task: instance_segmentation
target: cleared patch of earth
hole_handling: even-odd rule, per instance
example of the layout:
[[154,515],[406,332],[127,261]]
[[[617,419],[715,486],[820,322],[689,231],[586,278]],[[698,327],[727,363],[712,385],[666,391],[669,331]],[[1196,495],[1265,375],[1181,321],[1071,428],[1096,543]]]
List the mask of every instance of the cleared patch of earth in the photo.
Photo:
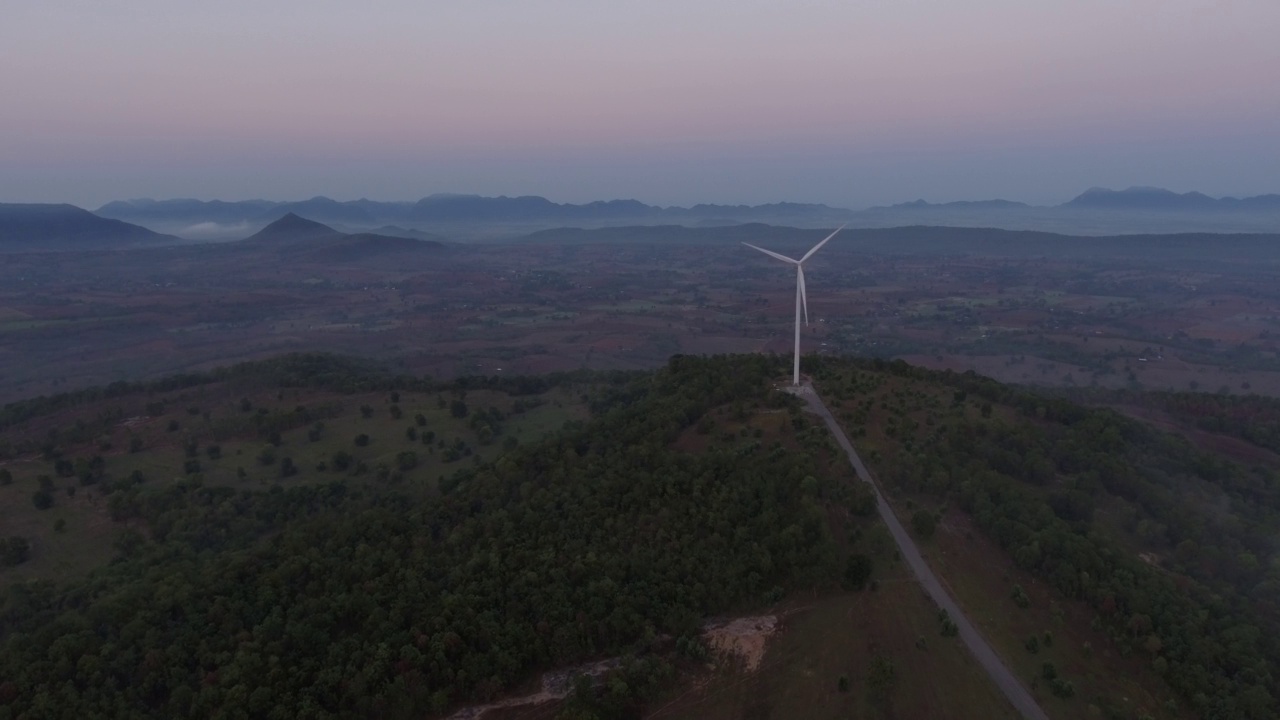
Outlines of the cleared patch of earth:
[[[767,640],[778,630],[778,617],[771,615],[708,621],[703,627],[703,638],[715,653],[742,661],[748,673],[758,669],[764,656]],[[449,716],[449,720],[478,720],[490,711],[535,705],[565,699],[573,690],[576,678],[585,675],[597,680],[607,673],[621,666],[621,658],[611,658],[602,661],[547,672],[542,676],[540,691],[531,694],[508,698],[490,703],[464,707]]]
[[777,616],[764,616],[739,618],[720,624],[710,624],[704,627],[703,636],[714,651],[741,659],[747,671],[752,672],[758,669],[765,653],[767,641],[776,631],[778,626]]

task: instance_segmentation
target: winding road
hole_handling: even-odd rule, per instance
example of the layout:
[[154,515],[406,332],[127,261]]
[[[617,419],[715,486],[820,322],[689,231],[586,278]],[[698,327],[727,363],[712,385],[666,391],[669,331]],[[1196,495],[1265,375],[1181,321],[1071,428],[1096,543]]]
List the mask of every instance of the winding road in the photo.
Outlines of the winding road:
[[938,579],[920,553],[914,541],[901,524],[870,475],[844,432],[811,385],[788,389],[807,403],[810,411],[822,417],[829,429],[845,452],[858,477],[872,487],[876,497],[878,511],[915,577],[938,606],[946,610],[958,628],[958,636],[1019,713],[1030,720],[1048,720],[1048,716],[1014,674],[1010,671],[987,641],[980,634]]

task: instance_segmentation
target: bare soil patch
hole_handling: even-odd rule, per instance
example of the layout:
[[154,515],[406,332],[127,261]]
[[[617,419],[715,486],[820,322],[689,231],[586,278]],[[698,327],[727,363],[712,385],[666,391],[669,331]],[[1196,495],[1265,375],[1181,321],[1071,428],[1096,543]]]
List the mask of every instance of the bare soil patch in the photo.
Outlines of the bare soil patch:
[[759,668],[765,653],[767,641],[777,631],[778,621],[775,615],[739,618],[720,625],[711,625],[705,628],[704,636],[713,650],[719,653],[740,659],[748,672],[753,672]]

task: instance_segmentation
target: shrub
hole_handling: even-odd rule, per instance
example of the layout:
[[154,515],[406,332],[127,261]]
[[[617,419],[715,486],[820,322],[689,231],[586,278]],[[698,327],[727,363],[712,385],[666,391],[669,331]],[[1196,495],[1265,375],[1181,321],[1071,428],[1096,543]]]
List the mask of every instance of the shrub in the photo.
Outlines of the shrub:
[[861,590],[865,588],[873,571],[873,562],[871,558],[862,554],[853,554],[848,557],[842,585],[848,590]]
[[936,530],[937,518],[932,512],[922,509],[915,512],[912,518],[912,524],[915,531],[921,538],[930,538]]
[[39,510],[45,510],[53,506],[53,495],[49,490],[41,489],[35,492],[32,497],[33,505]]

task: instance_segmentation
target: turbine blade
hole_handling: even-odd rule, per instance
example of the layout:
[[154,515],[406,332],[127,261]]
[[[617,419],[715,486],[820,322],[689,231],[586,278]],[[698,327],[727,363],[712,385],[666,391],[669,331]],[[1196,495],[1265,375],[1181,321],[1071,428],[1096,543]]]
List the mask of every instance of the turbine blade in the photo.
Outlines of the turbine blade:
[[814,255],[817,251],[837,234],[841,230],[846,226],[842,225],[816,245],[801,258],[798,262],[802,263]]
[[744,242],[743,244],[750,248],[755,249],[763,253],[775,258],[791,264],[797,264],[798,261],[779,254]]
[[798,274],[797,278],[804,315],[804,320],[806,327],[809,323],[809,319],[807,309],[807,293],[802,266],[798,265],[797,264]]

